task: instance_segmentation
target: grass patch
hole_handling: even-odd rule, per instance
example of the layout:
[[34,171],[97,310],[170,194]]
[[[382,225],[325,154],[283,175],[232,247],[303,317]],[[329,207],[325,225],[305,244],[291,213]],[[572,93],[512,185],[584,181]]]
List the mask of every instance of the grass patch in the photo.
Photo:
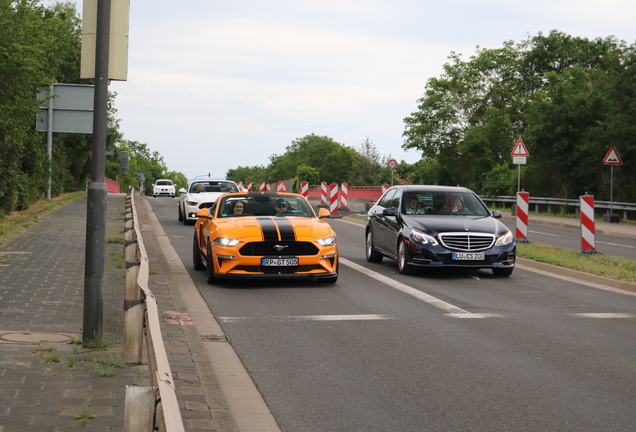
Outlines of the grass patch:
[[106,240],[106,243],[111,244],[122,244],[124,243],[124,239],[120,237],[111,237]]
[[88,420],[92,419],[96,416],[89,411],[87,407],[83,407],[82,412],[74,417],[79,421],[82,426],[84,426],[87,424]]
[[50,202],[42,199],[31,205],[28,209],[0,217],[0,245],[3,241],[12,237],[38,221],[40,217],[51,212],[59,207],[72,201],[86,197],[87,195],[86,191],[68,193],[52,198]]
[[517,243],[517,256],[562,267],[581,271],[600,276],[632,283],[636,283],[636,262],[622,257],[608,256],[600,254],[582,254],[561,248],[549,247],[536,243]]

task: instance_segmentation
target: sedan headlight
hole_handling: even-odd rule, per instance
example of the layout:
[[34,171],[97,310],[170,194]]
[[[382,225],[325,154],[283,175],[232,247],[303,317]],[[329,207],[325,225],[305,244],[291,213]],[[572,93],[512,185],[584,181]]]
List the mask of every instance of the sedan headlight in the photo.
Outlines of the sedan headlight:
[[186,201],[186,204],[189,206],[195,206],[199,203],[195,201]]
[[505,234],[498,238],[495,244],[497,246],[502,246],[510,244],[514,241],[514,239],[511,231],[507,231]]
[[332,246],[336,245],[336,238],[332,236],[327,238],[317,240],[318,243],[323,246]]
[[416,229],[412,229],[410,235],[411,239],[417,242],[425,244],[429,244],[433,246],[438,245],[437,241],[434,237],[424,233],[423,232]]
[[224,237],[219,237],[214,240],[214,244],[218,246],[234,246],[238,244],[240,240],[226,238]]

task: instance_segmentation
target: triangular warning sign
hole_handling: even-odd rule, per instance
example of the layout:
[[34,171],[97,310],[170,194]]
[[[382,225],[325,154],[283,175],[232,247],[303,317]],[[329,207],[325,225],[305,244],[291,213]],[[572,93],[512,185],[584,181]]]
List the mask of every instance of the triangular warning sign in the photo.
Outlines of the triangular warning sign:
[[606,155],[603,161],[603,164],[608,165],[622,165],[623,163],[615,147],[613,146],[612,146]]
[[519,139],[516,144],[512,152],[511,153],[512,156],[529,156],[529,154],[522,140],[520,139]]

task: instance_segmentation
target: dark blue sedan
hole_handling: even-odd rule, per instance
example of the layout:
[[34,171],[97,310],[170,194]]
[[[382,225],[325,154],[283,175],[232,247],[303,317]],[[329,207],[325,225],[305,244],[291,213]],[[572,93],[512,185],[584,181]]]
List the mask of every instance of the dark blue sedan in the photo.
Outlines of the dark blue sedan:
[[416,185],[400,185],[389,188],[368,212],[365,235],[366,241],[366,257],[369,262],[380,263],[385,256],[397,261],[400,273],[407,274],[418,268],[460,267],[465,268],[490,268],[496,276],[511,276],[515,266],[516,246],[513,233],[498,219],[502,213],[496,210],[491,212],[479,197],[470,189],[459,187]]

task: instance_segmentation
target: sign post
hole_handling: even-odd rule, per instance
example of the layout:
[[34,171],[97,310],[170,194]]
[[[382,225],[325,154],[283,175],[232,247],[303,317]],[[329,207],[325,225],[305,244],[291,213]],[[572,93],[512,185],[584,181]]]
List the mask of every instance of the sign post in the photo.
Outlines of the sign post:
[[387,163],[387,165],[391,171],[391,186],[393,186],[393,184],[394,170],[397,168],[398,164],[397,160],[392,158]]
[[518,185],[517,192],[521,191],[520,190],[520,164],[526,164],[527,157],[529,154],[522,140],[520,138],[516,144],[511,154],[513,157],[513,163],[518,165]]
[[614,165],[622,165],[623,163],[615,147],[613,145],[608,152],[603,160],[603,165],[610,165],[611,169],[610,209],[609,222],[619,222],[619,217],[613,214],[613,169]]

